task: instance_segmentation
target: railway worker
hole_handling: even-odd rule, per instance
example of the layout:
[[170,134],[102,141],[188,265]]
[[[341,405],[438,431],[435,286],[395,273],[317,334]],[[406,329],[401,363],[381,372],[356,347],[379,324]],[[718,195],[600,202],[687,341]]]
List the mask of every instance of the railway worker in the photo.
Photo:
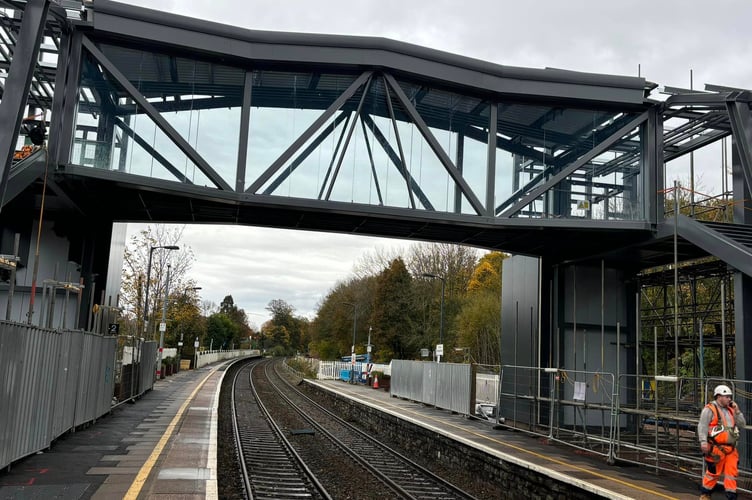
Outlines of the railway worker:
[[707,404],[701,412],[697,433],[706,465],[706,471],[702,479],[700,500],[710,500],[712,491],[723,474],[723,485],[728,499],[733,500],[737,498],[737,483],[739,455],[736,447],[739,437],[739,428],[746,425],[745,419],[737,404],[732,399],[732,391],[728,386],[723,384],[715,387],[713,396],[714,400]]

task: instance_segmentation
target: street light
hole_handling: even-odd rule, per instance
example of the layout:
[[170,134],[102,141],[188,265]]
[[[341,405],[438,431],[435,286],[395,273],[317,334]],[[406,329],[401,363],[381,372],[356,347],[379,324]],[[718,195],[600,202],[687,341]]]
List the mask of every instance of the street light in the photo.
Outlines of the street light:
[[157,249],[174,250],[179,250],[179,246],[171,245],[165,245],[163,246],[150,246],[147,270],[146,286],[144,302],[143,320],[144,324],[143,329],[145,338],[148,330],[149,301],[150,277],[152,262],[153,251]]
[[[441,297],[440,308],[440,334],[439,345],[441,346],[441,350],[443,353],[443,340],[444,318],[444,303],[445,289],[446,281],[444,277],[436,274],[428,273],[423,273],[422,276],[427,278],[436,279],[440,279],[442,283]],[[440,362],[441,353],[437,353],[437,362]]]
[[162,320],[159,327],[160,333],[159,347],[156,373],[157,379],[161,379],[161,365],[163,357],[164,337],[166,329],[166,314],[168,299],[171,266],[168,263],[167,270],[164,297],[162,315]]
[[357,315],[357,304],[348,302],[342,302],[342,304],[347,305],[353,307],[353,334],[351,354],[351,383],[355,383],[354,377],[356,357],[355,347],[356,337]]

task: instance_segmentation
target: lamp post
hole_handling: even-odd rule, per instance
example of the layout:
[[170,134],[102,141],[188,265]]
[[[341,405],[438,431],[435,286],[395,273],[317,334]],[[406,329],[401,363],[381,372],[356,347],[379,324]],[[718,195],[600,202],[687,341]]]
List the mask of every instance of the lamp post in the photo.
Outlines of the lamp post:
[[[180,339],[178,344],[179,352],[178,351],[179,357],[178,370],[180,370],[180,365],[182,362],[183,335],[184,334],[182,325],[181,323]],[[183,302],[186,303],[187,301],[187,293],[190,289],[190,291],[197,291],[202,289],[202,287],[186,287],[183,292]]]
[[355,346],[356,338],[357,316],[357,304],[348,302],[341,303],[353,307],[353,334],[351,354],[351,364],[350,383],[355,383],[355,375],[354,377],[355,369],[356,357]]
[[164,338],[166,327],[166,312],[167,308],[171,265],[168,263],[167,270],[162,315],[162,319],[159,327],[160,335],[158,355],[156,375],[158,380],[161,378],[161,364],[163,356]]
[[445,277],[436,274],[428,273],[423,273],[422,276],[427,278],[436,279],[440,279],[442,283],[441,297],[440,308],[440,328],[439,335],[440,333],[439,344],[437,347],[437,362],[440,362],[441,355],[443,352],[443,340],[444,318],[444,301],[446,280]]
[[150,246],[147,270],[146,287],[144,301],[143,321],[144,325],[143,324],[144,337],[147,337],[148,327],[149,305],[150,274],[151,270],[153,252],[157,249],[174,250],[178,250],[180,246],[170,245],[166,245],[162,246]]

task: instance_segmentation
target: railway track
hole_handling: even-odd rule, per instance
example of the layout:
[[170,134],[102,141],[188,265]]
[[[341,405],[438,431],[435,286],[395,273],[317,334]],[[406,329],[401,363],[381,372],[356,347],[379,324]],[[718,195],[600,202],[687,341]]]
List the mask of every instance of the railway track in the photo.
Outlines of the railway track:
[[284,498],[309,499],[328,499],[332,498],[310,469],[305,464],[284,433],[274,421],[266,408],[259,398],[253,383],[252,371],[258,363],[250,363],[235,374],[232,391],[233,427],[243,483],[246,491],[246,497],[252,499],[279,499]]
[[279,363],[265,361],[263,367],[268,386],[257,383],[261,398],[283,401],[317,434],[325,437],[337,450],[340,455],[344,455],[363,469],[363,474],[358,476],[359,481],[366,474],[378,480],[382,485],[384,496],[411,499],[468,499],[475,498],[396,451],[386,446],[364,432],[339,417],[298,390],[278,372]]

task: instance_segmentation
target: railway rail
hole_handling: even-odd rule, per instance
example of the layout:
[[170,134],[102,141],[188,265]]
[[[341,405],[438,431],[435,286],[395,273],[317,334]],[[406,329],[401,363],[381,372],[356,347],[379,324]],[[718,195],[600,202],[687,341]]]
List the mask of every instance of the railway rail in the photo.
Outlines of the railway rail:
[[350,461],[359,465],[363,471],[358,477],[359,482],[367,474],[381,483],[385,495],[396,498],[417,499],[470,499],[474,497],[357,428],[301,392],[278,371],[281,363],[268,361],[263,363],[264,375],[268,383],[260,397],[285,402],[313,432],[325,437],[337,450],[338,455],[349,457]]
[[[246,367],[236,372],[233,381],[232,399],[233,415],[233,425],[242,479],[246,492],[246,497],[252,499],[306,498],[317,499],[328,499],[332,498],[298,454],[283,431],[275,422],[256,392],[251,374],[257,363],[249,363]],[[240,393],[250,390],[254,397],[235,397]]]

